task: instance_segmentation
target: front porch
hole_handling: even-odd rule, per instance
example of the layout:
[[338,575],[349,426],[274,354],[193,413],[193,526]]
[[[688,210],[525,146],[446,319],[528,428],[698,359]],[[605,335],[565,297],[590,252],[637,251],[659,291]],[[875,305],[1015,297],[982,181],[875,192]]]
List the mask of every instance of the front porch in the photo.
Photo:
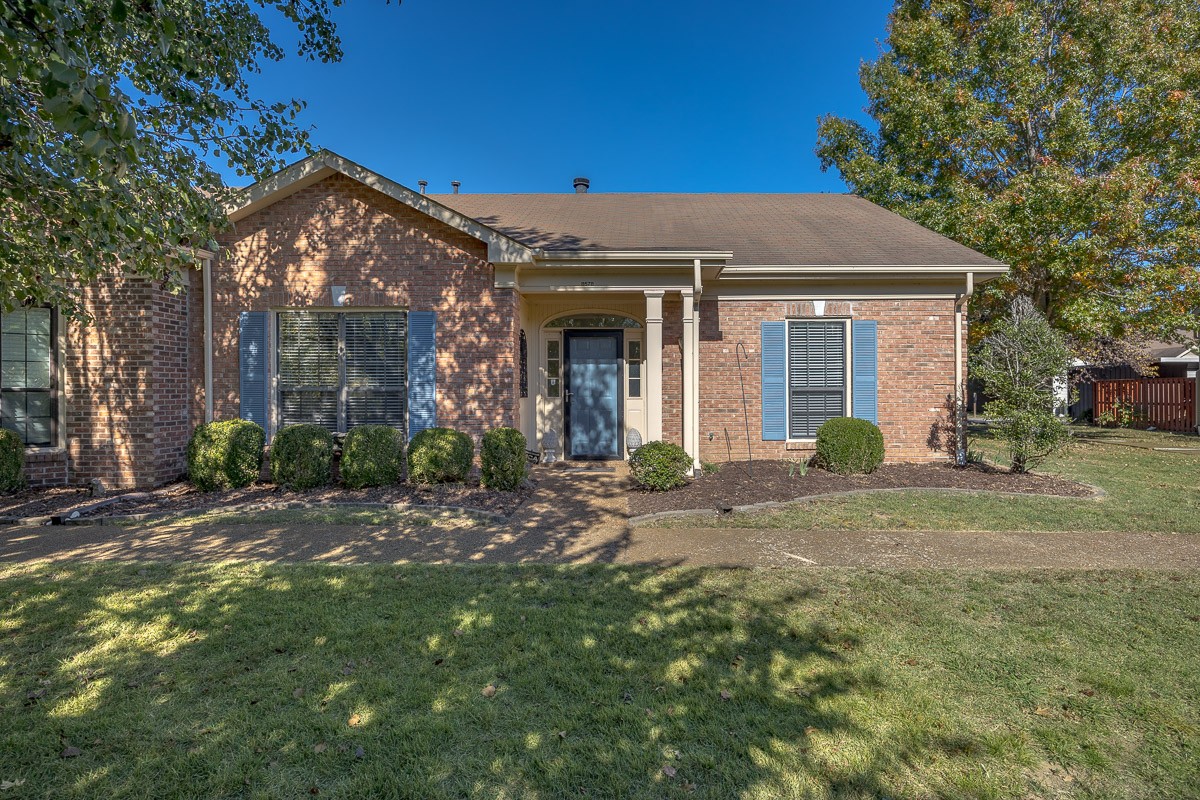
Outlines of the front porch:
[[[648,288],[637,291],[561,284],[550,291],[520,291],[520,358],[518,379],[521,427],[531,446],[546,460],[624,460],[630,453],[629,445],[664,439],[681,444],[699,468],[699,293],[694,285]],[[679,301],[667,305],[680,308],[679,319],[668,321],[668,329],[683,332],[664,341],[664,300],[672,295]],[[678,356],[668,360],[681,369],[676,378],[664,381],[664,349],[677,348]],[[664,429],[664,405],[678,408]]]

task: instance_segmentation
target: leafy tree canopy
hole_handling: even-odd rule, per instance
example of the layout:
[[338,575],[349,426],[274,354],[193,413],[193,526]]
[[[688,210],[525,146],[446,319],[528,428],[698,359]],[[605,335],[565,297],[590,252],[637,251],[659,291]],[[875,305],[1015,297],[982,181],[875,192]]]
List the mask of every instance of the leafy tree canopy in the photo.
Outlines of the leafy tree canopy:
[[247,79],[265,62],[284,59],[284,48],[273,40],[263,18],[269,15],[296,26],[298,56],[330,62],[343,54],[330,12],[337,0],[0,0],[0,300],[9,305],[26,301],[56,304],[68,313],[79,314],[78,287],[102,274],[123,271],[156,278],[178,279],[180,265],[192,260],[191,247],[209,246],[213,231],[227,222],[222,207],[230,194],[205,159],[222,159],[240,175],[256,180],[280,167],[284,155],[308,148],[308,134],[295,123],[304,104],[298,100],[271,102],[255,96]]
[[863,65],[860,76],[878,132],[849,119],[829,115],[820,119],[817,152],[824,168],[836,167],[853,191],[1011,265],[1011,278],[987,284],[974,305],[984,319],[996,319],[1016,290],[1030,296],[1055,326],[1083,341],[1200,327],[1190,316],[1200,307],[1200,4],[1191,0],[900,0],[891,16],[886,50],[874,61]]

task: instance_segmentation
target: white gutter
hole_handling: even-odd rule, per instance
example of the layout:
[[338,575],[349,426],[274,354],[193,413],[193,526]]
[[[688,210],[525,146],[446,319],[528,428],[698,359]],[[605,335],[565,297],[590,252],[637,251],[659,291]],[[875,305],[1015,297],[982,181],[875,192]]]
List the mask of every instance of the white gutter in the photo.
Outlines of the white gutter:
[[962,466],[966,465],[966,445],[965,436],[966,428],[963,418],[966,406],[964,385],[962,336],[963,330],[963,310],[974,289],[974,272],[967,272],[965,292],[957,297],[954,306],[954,315],[955,337],[954,341],[955,367],[954,413],[955,423],[955,460],[957,465]]
[[214,417],[213,378],[213,333],[211,255],[202,258],[202,266],[204,325],[204,376],[205,422],[212,422]]

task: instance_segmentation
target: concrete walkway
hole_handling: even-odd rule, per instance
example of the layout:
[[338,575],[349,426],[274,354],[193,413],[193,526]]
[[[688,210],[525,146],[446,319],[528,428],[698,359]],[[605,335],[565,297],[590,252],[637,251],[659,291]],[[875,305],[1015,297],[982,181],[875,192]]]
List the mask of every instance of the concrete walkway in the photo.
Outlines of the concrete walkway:
[[929,531],[802,531],[724,528],[629,528],[623,471],[610,468],[579,469],[538,467],[538,492],[506,524],[451,530],[427,526],[236,523],[149,522],[132,527],[102,526],[0,527],[0,564],[50,560],[154,560],[177,561],[256,560],[276,562],[383,563],[597,563],[811,568],[820,567],[995,569],[1200,569],[1200,536],[1099,532],[995,533]]
[[380,563],[595,563],[810,568],[827,567],[993,569],[1200,569],[1200,536],[1176,534],[1086,533],[1073,532],[1005,533],[756,530],[750,529],[625,529],[623,525],[573,530],[569,525],[550,531],[527,520],[526,527],[485,527],[448,531],[427,527],[401,529],[378,525],[152,524],[130,528],[110,526],[52,526],[0,528],[0,564],[36,561],[120,560],[322,562],[345,564]]

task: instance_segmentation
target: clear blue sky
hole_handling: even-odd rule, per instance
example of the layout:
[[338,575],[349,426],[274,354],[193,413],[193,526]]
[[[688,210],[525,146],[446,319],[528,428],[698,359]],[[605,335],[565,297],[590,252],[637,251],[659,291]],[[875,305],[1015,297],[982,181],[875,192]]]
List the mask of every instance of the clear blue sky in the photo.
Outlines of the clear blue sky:
[[590,177],[593,191],[845,191],[837,172],[822,173],[813,152],[817,115],[832,112],[866,120],[857,72],[860,62],[877,56],[891,5],[884,0],[848,0],[838,3],[663,2],[627,0],[406,0],[400,5],[356,0],[335,11],[346,55],[340,64],[309,63],[293,56],[252,78],[260,95],[273,100],[295,96],[309,101],[303,122],[315,126],[313,141],[411,187],[426,178],[432,191],[449,192],[451,179],[462,180],[464,192],[570,191],[574,175]]

